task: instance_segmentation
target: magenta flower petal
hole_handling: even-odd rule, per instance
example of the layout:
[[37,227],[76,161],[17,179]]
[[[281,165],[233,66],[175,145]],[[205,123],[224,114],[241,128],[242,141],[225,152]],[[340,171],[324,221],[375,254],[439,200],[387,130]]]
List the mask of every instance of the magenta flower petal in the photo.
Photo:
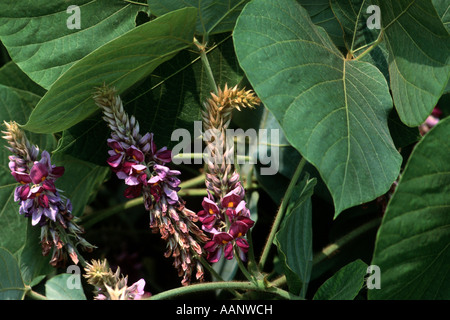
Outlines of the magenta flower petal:
[[32,181],[34,184],[38,184],[44,181],[47,177],[49,173],[47,167],[47,166],[40,162],[38,162],[34,164],[30,171],[30,177]]
[[121,164],[123,158],[123,154],[118,153],[120,154],[115,154],[108,158],[107,161],[107,162],[111,167],[116,168]]
[[227,260],[229,260],[233,259],[234,255],[233,252],[233,246],[231,242],[229,242],[225,245],[224,250],[224,255]]
[[62,166],[56,166],[51,169],[51,175],[53,179],[56,179],[60,177],[64,174],[65,170],[66,169]]
[[33,181],[31,179],[29,175],[30,174],[15,171],[11,172],[11,173],[16,180],[18,182],[23,184],[27,184]]
[[126,151],[127,155],[131,157],[134,160],[138,162],[140,162],[144,161],[144,155],[141,150],[132,145]]
[[234,192],[236,191],[233,190],[223,197],[221,204],[223,208],[236,208],[241,201],[241,197]]
[[205,196],[202,202],[202,206],[207,213],[211,215],[218,214],[220,211],[216,203],[208,198],[206,197]]

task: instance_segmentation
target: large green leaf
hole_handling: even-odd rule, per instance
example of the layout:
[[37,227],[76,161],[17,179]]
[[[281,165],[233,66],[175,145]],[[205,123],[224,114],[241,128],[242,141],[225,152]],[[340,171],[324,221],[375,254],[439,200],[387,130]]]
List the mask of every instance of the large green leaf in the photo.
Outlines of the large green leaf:
[[360,260],[356,260],[342,268],[329,279],[323,283],[321,287],[317,291],[313,298],[315,300],[353,300],[357,295],[361,289],[364,283],[364,278],[367,272],[367,264]]
[[442,21],[448,32],[450,32],[450,3],[446,0],[432,0],[433,5],[435,8]]
[[32,286],[39,282],[49,273],[53,270],[53,267],[49,264],[51,255],[43,256],[40,241],[41,228],[37,226],[32,226],[30,219],[26,219],[27,223],[26,241],[18,259],[22,277],[25,284]]
[[41,87],[30,79],[13,61],[10,61],[0,68],[0,84],[6,86],[13,88],[27,91],[35,94],[41,97],[45,94],[46,90]]
[[223,0],[219,1],[215,0],[205,0],[201,1],[195,0],[148,0],[148,4],[152,13],[158,16],[169,12],[175,10],[187,7],[194,7],[198,9],[198,18],[196,27],[196,31],[198,34],[209,35],[211,34],[225,32],[233,30],[234,24],[242,9],[249,0]]
[[450,118],[446,118],[438,123],[416,146],[412,153],[394,194],[388,206],[378,233],[372,264],[379,266],[381,271],[381,290],[370,290],[368,298],[375,299],[450,299],[450,287],[446,284],[450,283],[450,197],[450,164],[449,160],[450,148]]
[[[60,274],[53,277],[45,283],[45,287],[46,293],[46,297],[51,300],[86,300],[86,297],[83,291],[81,284],[80,274]],[[77,286],[78,283],[81,286]]]
[[306,11],[293,0],[284,0],[273,2],[254,0],[245,7],[237,22],[234,34],[236,54],[241,65],[259,97],[280,123],[289,142],[311,163],[317,168],[330,191],[334,200],[336,216],[345,209],[371,200],[386,192],[398,175],[401,162],[401,157],[395,148],[387,126],[387,118],[393,106],[385,78],[377,68],[366,62],[345,59],[322,29],[315,26],[311,21]]
[[0,300],[19,300],[23,299],[25,293],[25,289],[24,284],[22,280],[19,267],[17,261],[14,257],[9,251],[5,249],[0,247]]
[[290,292],[295,294],[305,296],[311,273],[312,263],[312,209],[311,198],[316,181],[316,179],[309,179],[307,175],[299,184],[295,186],[292,197],[289,201],[288,210],[288,214],[284,219],[279,231],[277,233],[274,241],[277,246],[279,254],[283,264]]
[[171,12],[152,21],[144,24],[109,42],[96,50],[76,63],[55,82],[33,111],[25,128],[33,132],[49,133],[61,131],[70,127],[87,118],[98,110],[92,99],[94,88],[105,83],[116,87],[120,94],[148,76],[157,66],[171,58],[181,50],[189,47],[192,43],[197,11],[192,7]]
[[308,12],[310,16],[313,23],[325,29],[328,34],[335,44],[339,47],[345,47],[344,39],[344,35],[341,26],[334,13],[332,9],[330,0],[297,0]]
[[417,126],[424,122],[435,106],[442,94],[450,76],[450,37],[430,0],[417,1],[411,0],[390,0],[388,1],[378,1],[381,12],[382,27],[384,28],[384,36],[389,54],[390,87],[392,91],[394,103],[403,122],[410,126]]
[[[97,0],[74,0],[69,2],[61,0],[53,1],[37,0],[25,0],[21,1],[9,0],[2,0],[0,4],[0,39],[8,50],[11,57],[35,82],[47,89],[75,62],[102,45],[130,30],[135,26],[134,18],[139,8],[123,1]],[[68,29],[67,22],[75,12],[68,10],[68,6],[79,6],[80,20],[80,29]]]
[[[177,141],[171,141],[171,134],[178,128],[186,129],[193,134],[193,121],[201,121],[202,102],[209,96],[211,90],[204,67],[197,53],[186,50],[160,66],[136,88],[122,96],[125,110],[130,114],[135,115],[139,122],[141,133],[154,132],[156,145],[160,147],[167,145],[170,149]],[[64,153],[101,165],[106,165],[107,147],[106,140],[110,135],[110,130],[102,119],[101,114],[97,114],[64,131],[57,153]],[[232,38],[215,36],[210,39],[218,43],[207,54],[214,77],[218,85],[223,86],[228,83],[229,87],[239,83],[244,76],[235,57]],[[105,141],[100,146],[98,141]],[[93,135],[97,139],[92,139]]]

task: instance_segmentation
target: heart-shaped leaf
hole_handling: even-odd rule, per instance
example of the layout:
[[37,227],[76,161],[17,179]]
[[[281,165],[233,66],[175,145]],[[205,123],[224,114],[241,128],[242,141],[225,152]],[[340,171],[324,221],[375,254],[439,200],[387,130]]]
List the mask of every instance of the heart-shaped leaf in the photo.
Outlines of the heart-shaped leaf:
[[187,7],[194,7],[198,9],[198,18],[196,28],[196,33],[205,35],[209,35],[233,30],[234,24],[242,9],[249,0],[228,0],[224,1],[210,0],[205,0],[201,1],[195,0],[148,0],[148,4],[152,13],[158,16],[169,12],[175,10]]
[[150,74],[157,66],[171,58],[181,50],[189,47],[192,43],[197,11],[192,7],[171,12],[152,21],[144,24],[109,42],[96,50],[76,63],[55,82],[33,111],[25,127],[28,130],[43,133],[51,133],[61,131],[78,123],[99,110],[93,101],[92,96],[94,88],[106,83],[117,88],[119,95]]
[[45,283],[45,287],[46,293],[46,297],[51,300],[86,300],[86,297],[83,291],[81,284],[80,274],[74,273],[76,274],[60,274],[53,277]]
[[445,118],[426,134],[423,139],[417,144],[410,157],[394,194],[388,205],[380,228],[378,232],[372,265],[379,265],[381,273],[381,290],[369,290],[369,299],[441,299],[445,300],[450,298],[450,287],[446,284],[450,283],[450,213],[450,164],[449,160],[450,148],[450,118]]
[[[108,0],[85,0],[61,1],[5,0],[0,2],[0,39],[8,51],[11,57],[28,76],[41,86],[47,89],[74,63],[100,46],[130,30],[135,26],[134,18],[138,11],[137,7],[122,1],[112,2]],[[79,22],[79,29],[76,23]]]
[[389,63],[390,85],[395,106],[402,121],[409,126],[417,126],[424,122],[435,106],[441,96],[450,76],[450,41],[450,37],[430,0],[419,1],[409,0],[391,0],[387,1],[378,1],[381,15],[382,26],[385,32],[384,37],[389,54]]
[[239,61],[254,89],[265,105],[278,120],[289,142],[311,163],[317,168],[333,196],[336,216],[344,209],[369,201],[386,192],[398,175],[402,158],[395,148],[388,129],[387,120],[392,104],[388,86],[382,73],[370,63],[345,59],[323,30],[312,23],[307,12],[294,1],[284,0],[273,2],[254,0],[245,7],[237,22],[234,32],[235,49]]
[[20,270],[17,261],[11,253],[7,250],[3,248],[0,248],[0,300],[19,300],[23,299],[25,293],[25,289],[23,281],[21,277]]

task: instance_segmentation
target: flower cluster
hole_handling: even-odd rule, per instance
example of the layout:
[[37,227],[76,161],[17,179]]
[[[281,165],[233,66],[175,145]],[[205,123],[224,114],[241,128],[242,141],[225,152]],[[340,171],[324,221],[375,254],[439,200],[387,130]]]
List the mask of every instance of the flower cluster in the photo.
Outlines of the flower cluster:
[[199,220],[203,223],[203,229],[213,235],[211,240],[206,243],[204,248],[208,253],[207,260],[212,263],[218,262],[223,253],[225,258],[229,260],[234,257],[233,246],[238,250],[241,260],[245,261],[249,246],[248,243],[244,237],[248,230],[253,226],[254,222],[250,217],[250,211],[246,207],[246,203],[243,199],[245,193],[240,185],[222,198],[219,205],[216,204],[212,196],[205,197],[202,203],[203,210],[198,213]]
[[54,248],[50,264],[54,266],[65,266],[68,254],[74,263],[78,263],[79,258],[76,247],[79,245],[84,251],[91,251],[94,247],[81,237],[83,231],[81,227],[76,224],[76,220],[72,214],[72,203],[58,191],[54,182],[64,174],[64,167],[52,165],[49,153],[44,150],[41,154],[41,158],[38,162],[39,148],[31,144],[15,122],[5,123],[7,130],[4,137],[9,143],[8,149],[13,155],[9,156],[9,166],[12,175],[20,185],[15,189],[14,200],[20,203],[19,213],[30,219],[33,226],[37,225],[41,226],[41,239],[42,253],[45,257]]
[[86,273],[83,277],[87,278],[87,282],[95,287],[94,296],[94,300],[139,300],[143,298],[151,296],[151,294],[144,291],[145,285],[145,280],[141,279],[130,286],[127,285],[128,279],[126,275],[125,277],[120,273],[120,269],[118,266],[116,272],[113,272],[109,267],[106,260],[101,261],[92,260],[91,264],[87,263],[85,269]]
[[226,144],[226,138],[225,134],[231,120],[231,116],[233,109],[252,108],[261,102],[251,90],[238,90],[236,86],[229,89],[226,84],[223,90],[219,88],[217,94],[211,93],[211,98],[206,101],[202,119],[204,131],[214,132],[212,139],[205,141],[210,155],[207,159],[206,186],[209,194],[202,202],[203,210],[198,213],[199,220],[203,223],[202,229],[210,234],[212,239],[205,244],[204,248],[208,253],[207,260],[212,263],[219,261],[222,255],[227,259],[232,259],[234,255],[234,247],[239,254],[240,259],[245,261],[249,246],[244,236],[255,222],[250,218],[250,212],[244,200],[245,191],[240,182],[240,177],[230,160],[234,153],[234,144]]
[[203,253],[200,244],[208,239],[195,223],[198,219],[195,213],[185,207],[185,203],[178,195],[180,181],[178,177],[182,172],[175,170],[171,170],[167,165],[171,160],[171,151],[164,147],[158,150],[154,142],[152,133],[146,133],[143,137],[139,132],[139,125],[134,116],[129,117],[124,110],[120,97],[116,93],[115,89],[104,86],[98,89],[94,96],[95,103],[103,110],[104,119],[111,130],[111,138],[107,142],[110,148],[108,162],[118,178],[123,180],[127,186],[124,196],[131,199],[143,195],[145,208],[150,212],[150,227],[154,233],[159,232],[167,244],[166,258],[172,256],[179,275],[183,277],[182,284],[186,285],[190,283],[193,273],[198,281],[203,279],[203,268],[198,259]]

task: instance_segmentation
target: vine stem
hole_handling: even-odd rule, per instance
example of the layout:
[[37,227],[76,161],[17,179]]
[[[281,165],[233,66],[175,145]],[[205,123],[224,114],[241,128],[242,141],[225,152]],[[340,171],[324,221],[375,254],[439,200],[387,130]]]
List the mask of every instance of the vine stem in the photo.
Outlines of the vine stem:
[[200,55],[203,67],[204,67],[208,81],[212,90],[215,94],[218,94],[218,90],[209,62],[206,52],[206,44],[201,44],[194,36],[194,43],[200,51]]
[[372,229],[378,227],[381,223],[382,218],[376,218],[358,227],[352,231],[345,235],[340,238],[334,242],[328,245],[313,257],[313,266],[316,266],[325,260],[331,257],[336,253],[344,246],[356,239],[356,238]]
[[161,300],[173,298],[182,295],[192,293],[207,291],[211,291],[219,289],[234,290],[261,290],[252,283],[248,282],[234,281],[221,281],[217,282],[213,282],[194,284],[184,287],[176,288],[159,293],[149,298],[149,300]]
[[289,185],[286,191],[279,210],[276,216],[269,235],[262,253],[259,263],[259,269],[263,270],[266,261],[272,244],[276,233],[281,222],[283,218],[290,198],[292,194],[294,188],[301,174],[306,163],[306,159],[302,157],[291,180]]
[[25,290],[26,290],[26,292],[25,294],[29,297],[35,300],[48,300],[48,298],[47,297],[32,290],[30,286],[27,286]]
[[182,295],[200,292],[209,291],[213,291],[218,289],[233,290],[238,290],[255,291],[272,293],[277,295],[285,299],[302,299],[282,289],[273,287],[265,288],[259,287],[252,282],[230,281],[224,282],[220,281],[218,282],[213,282],[193,284],[188,286],[176,288],[159,293],[145,300],[158,300],[171,299]]
[[[355,60],[360,60],[366,55],[369,53],[382,42],[383,38],[383,33],[384,29],[382,29],[377,39],[364,51],[357,57],[356,56]],[[359,48],[352,52],[352,55],[357,51],[363,48],[364,48],[364,46],[360,48]]]

